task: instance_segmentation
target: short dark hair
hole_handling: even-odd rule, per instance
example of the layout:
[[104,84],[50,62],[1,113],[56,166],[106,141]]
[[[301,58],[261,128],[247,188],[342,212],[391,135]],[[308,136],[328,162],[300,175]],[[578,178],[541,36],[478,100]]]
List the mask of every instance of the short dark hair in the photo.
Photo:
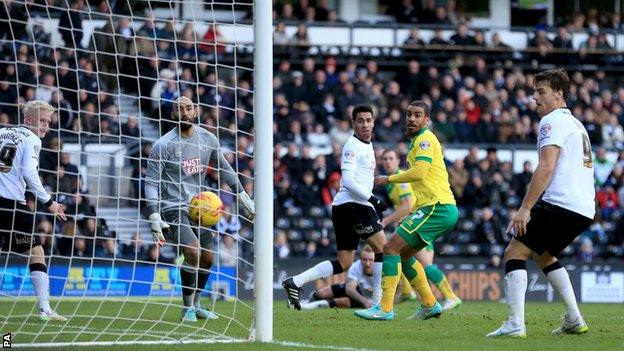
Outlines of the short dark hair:
[[421,100],[416,100],[412,102],[411,102],[409,106],[422,108],[424,112],[426,117],[430,117],[431,109],[429,105],[425,102]]
[[558,69],[554,69],[543,71],[535,75],[534,80],[536,84],[539,82],[546,82],[554,92],[562,91],[563,96],[564,100],[568,98],[570,85],[570,80],[565,70],[561,68],[556,68]]
[[357,115],[360,113],[370,113],[374,118],[374,114],[373,107],[370,105],[365,104],[362,104],[355,106],[352,111],[351,116],[352,120],[355,120]]
[[391,152],[394,152],[397,158],[399,158],[399,153],[397,149],[395,148],[386,148],[382,153],[382,157]]

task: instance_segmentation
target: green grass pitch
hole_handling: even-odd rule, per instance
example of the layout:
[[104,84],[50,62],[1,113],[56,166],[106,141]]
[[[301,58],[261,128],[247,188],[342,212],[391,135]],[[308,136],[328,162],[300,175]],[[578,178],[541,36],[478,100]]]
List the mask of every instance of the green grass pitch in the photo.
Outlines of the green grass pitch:
[[[193,350],[310,350],[315,349],[338,350],[505,350],[541,350],[554,351],[624,350],[624,304],[582,304],[580,307],[590,327],[589,334],[578,336],[551,336],[550,331],[558,326],[563,309],[562,303],[528,303],[526,309],[527,339],[486,339],[483,335],[497,328],[506,317],[507,307],[502,303],[467,302],[460,309],[447,312],[439,319],[424,321],[406,320],[416,307],[415,303],[406,302],[396,306],[397,318],[390,322],[374,322],[357,319],[351,309],[329,309],[309,311],[286,310],[285,301],[275,301],[274,338],[278,343],[269,344],[249,343],[185,345],[143,345],[114,347],[123,351],[146,350],[154,351]],[[178,325],[180,311],[176,297],[173,301],[155,300],[146,304],[144,299],[129,299],[126,303],[101,300],[62,301],[55,306],[60,313],[70,316],[74,310],[81,315],[72,317],[68,323],[40,323],[34,314],[34,300],[0,300],[2,333],[13,332],[13,343],[63,341],[88,341],[178,339],[186,337],[206,338],[217,333],[236,338],[245,338],[251,321],[252,310],[248,302],[218,302],[213,309],[223,317],[216,321],[201,321],[196,325]],[[111,347],[93,346],[87,347],[81,346],[70,350],[105,350]],[[148,322],[162,318],[161,322]]]

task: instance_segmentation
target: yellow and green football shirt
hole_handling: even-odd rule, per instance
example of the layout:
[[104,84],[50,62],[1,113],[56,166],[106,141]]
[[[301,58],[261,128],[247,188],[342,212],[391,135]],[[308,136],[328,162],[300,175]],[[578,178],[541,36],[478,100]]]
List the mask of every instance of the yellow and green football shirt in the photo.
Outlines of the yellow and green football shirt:
[[448,179],[448,175],[442,152],[442,147],[436,136],[429,129],[425,127],[411,140],[408,151],[407,160],[410,168],[415,166],[416,162],[420,160],[428,162],[431,164],[426,176],[420,181],[411,183],[412,190],[417,199],[413,209],[433,205],[437,203],[444,204],[456,204]]
[[[394,208],[397,209],[401,202],[405,198],[410,198],[410,209],[412,209],[416,201],[411,185],[408,183],[389,183],[385,185],[388,196],[391,201]],[[399,174],[403,172],[403,171],[399,169],[393,174]]]

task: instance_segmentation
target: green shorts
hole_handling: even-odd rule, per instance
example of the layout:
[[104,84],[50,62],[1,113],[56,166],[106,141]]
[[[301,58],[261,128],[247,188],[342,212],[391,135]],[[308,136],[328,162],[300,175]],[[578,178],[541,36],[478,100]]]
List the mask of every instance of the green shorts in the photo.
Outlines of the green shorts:
[[421,207],[412,213],[397,227],[396,231],[413,249],[420,250],[431,245],[431,250],[433,250],[432,244],[437,239],[453,229],[458,219],[458,211],[456,205],[439,203],[429,206]]

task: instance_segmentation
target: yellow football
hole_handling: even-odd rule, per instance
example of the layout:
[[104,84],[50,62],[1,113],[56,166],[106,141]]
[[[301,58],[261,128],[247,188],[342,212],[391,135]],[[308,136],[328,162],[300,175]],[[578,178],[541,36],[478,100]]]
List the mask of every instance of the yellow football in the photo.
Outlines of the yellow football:
[[221,218],[223,210],[223,204],[220,198],[216,194],[206,191],[198,194],[193,197],[190,202],[188,211],[190,219],[199,225],[207,227],[215,225]]

